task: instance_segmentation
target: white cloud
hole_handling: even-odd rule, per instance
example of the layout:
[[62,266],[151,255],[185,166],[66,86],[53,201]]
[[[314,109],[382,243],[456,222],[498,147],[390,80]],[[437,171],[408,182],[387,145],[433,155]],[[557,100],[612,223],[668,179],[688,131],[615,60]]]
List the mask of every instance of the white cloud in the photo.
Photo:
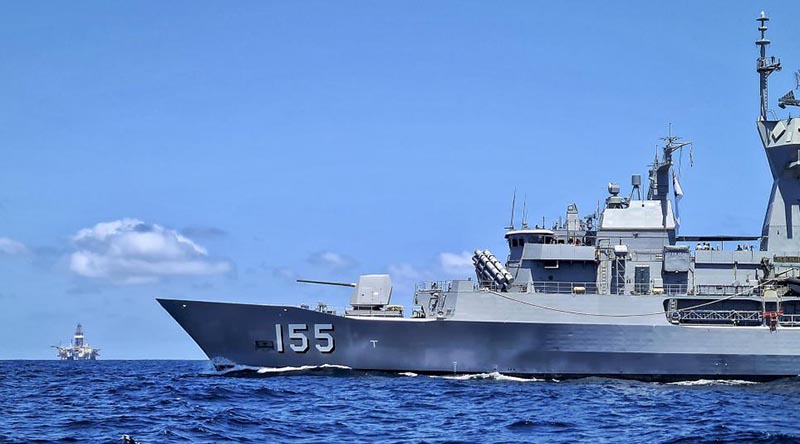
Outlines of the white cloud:
[[474,276],[474,266],[472,262],[472,253],[465,251],[461,253],[453,253],[445,252],[438,255],[438,264],[425,268],[419,268],[408,263],[404,263],[389,265],[388,271],[396,288],[400,289],[402,293],[412,293],[416,284],[424,282],[444,280],[456,278],[461,279],[469,278]]
[[70,269],[79,275],[90,278],[107,279],[117,283],[128,284],[156,283],[161,277],[176,276],[193,276],[222,274],[231,270],[231,266],[228,262],[211,260],[206,249],[176,231],[154,224],[150,225],[135,219],[124,219],[108,222],[98,223],[93,227],[80,230],[72,239],[77,249],[70,257]]
[[432,279],[431,273],[419,270],[409,264],[397,264],[388,266],[388,272],[392,278],[398,281],[405,281],[413,283]]
[[426,281],[430,281],[435,278],[434,274],[429,271],[421,270],[407,263],[389,265],[388,272],[391,277],[394,289],[393,294],[397,297],[406,297],[413,294],[416,284]]
[[472,253],[465,251],[459,254],[445,252],[440,254],[439,257],[440,266],[445,273],[451,275],[456,275],[463,277],[474,274],[474,265],[472,261]]
[[277,278],[294,283],[297,278],[297,274],[294,270],[287,268],[272,268],[272,275]]
[[18,241],[4,237],[0,237],[0,253],[10,255],[26,254],[30,250],[22,243]]
[[311,264],[334,270],[343,270],[352,268],[355,264],[354,260],[341,254],[329,251],[323,251],[312,254],[308,259]]

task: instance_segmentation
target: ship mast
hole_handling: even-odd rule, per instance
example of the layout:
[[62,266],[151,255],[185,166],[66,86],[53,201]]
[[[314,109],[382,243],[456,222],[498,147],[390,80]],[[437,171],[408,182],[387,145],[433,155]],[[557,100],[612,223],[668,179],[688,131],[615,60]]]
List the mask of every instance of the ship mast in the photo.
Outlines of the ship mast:
[[[761,250],[772,252],[771,257],[794,257],[800,249],[800,221],[798,203],[800,199],[800,141],[796,135],[800,129],[800,119],[789,117],[788,119],[768,118],[767,81],[770,74],[781,69],[781,61],[773,56],[767,56],[767,46],[771,43],[766,37],[768,19],[763,11],[757,19],[759,23],[760,39],[754,42],[761,48],[756,68],[760,78],[760,115],[756,125],[766,154],[773,179],[773,184],[762,228]],[[788,93],[779,101],[779,105],[794,105],[795,100],[792,94]],[[789,268],[796,262],[788,261],[779,267]]]
[[766,53],[766,47],[770,44],[770,40],[766,39],[765,34],[768,28],[766,24],[769,20],[764,11],[762,10],[757,20],[759,23],[758,29],[761,34],[760,39],[755,42],[760,48],[760,56],[757,61],[757,69],[760,79],[760,121],[767,121],[768,101],[768,76],[775,71],[781,70],[781,64],[780,59],[776,59],[774,56],[767,58]]

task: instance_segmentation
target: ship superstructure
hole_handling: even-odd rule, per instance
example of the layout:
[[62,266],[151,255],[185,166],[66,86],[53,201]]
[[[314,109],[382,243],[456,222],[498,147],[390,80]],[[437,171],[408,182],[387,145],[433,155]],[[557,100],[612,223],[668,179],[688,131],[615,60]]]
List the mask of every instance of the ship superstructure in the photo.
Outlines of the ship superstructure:
[[85,342],[82,324],[77,324],[76,330],[70,345],[66,347],[56,346],[58,357],[61,360],[96,360],[99,355],[99,349],[93,348]]
[[[333,364],[361,369],[436,373],[497,371],[513,374],[560,377],[599,375],[659,380],[670,380],[700,377],[763,379],[800,375],[800,118],[769,119],[767,77],[782,67],[778,59],[767,56],[767,16],[759,16],[759,41],[760,113],[756,124],[774,180],[761,235],[679,235],[678,203],[683,195],[673,156],[691,145],[669,132],[645,179],[634,174],[629,195],[616,183],[610,183],[602,206],[582,217],[576,204],[568,204],[564,218],[554,223],[529,226],[526,216],[518,228],[513,219],[505,234],[509,252],[504,263],[488,250],[477,250],[473,258],[477,279],[422,283],[416,289],[411,317],[403,317],[401,307],[390,305],[391,281],[387,275],[362,276],[356,284],[336,284],[354,287],[350,310],[339,316],[326,309],[159,299],[161,304],[220,367],[235,364],[276,367]],[[791,91],[778,100],[781,107],[800,105]]]

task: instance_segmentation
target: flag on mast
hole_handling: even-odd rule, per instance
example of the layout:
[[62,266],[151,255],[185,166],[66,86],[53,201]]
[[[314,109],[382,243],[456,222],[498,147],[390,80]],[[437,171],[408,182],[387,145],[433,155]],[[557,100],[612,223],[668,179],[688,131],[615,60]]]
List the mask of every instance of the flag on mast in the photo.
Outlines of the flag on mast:
[[674,190],[675,210],[675,218],[676,228],[680,226],[679,203],[684,194],[681,186],[678,179],[678,177],[673,171],[673,186]]

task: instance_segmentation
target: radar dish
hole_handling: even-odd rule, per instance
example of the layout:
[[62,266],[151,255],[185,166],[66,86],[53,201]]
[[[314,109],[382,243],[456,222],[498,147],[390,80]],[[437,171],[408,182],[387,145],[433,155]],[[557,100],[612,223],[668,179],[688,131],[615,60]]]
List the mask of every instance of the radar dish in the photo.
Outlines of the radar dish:
[[796,90],[800,90],[800,69],[794,73],[795,79],[795,88],[786,93],[785,95],[778,99],[778,104],[780,108],[784,109],[788,106],[800,106],[800,100],[796,99],[793,93]]
[[800,100],[797,100],[794,95],[792,90],[788,92],[778,100],[778,104],[780,108],[784,109],[788,106],[800,106]]

